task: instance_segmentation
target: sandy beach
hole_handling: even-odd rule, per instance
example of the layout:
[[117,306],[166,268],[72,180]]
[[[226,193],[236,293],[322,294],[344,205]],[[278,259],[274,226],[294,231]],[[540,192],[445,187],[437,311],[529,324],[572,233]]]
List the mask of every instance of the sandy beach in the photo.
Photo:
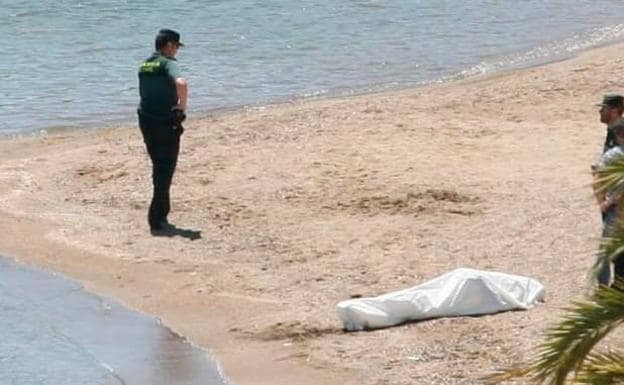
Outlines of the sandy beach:
[[[543,330],[561,314],[561,308],[589,291],[588,273],[602,224],[591,194],[589,165],[599,157],[605,132],[596,105],[607,92],[624,92],[622,44],[591,50],[573,59],[524,70],[404,90],[339,98],[301,101],[214,114],[187,122],[172,192],[171,222],[189,232],[173,237],[152,237],[145,218],[151,194],[150,166],[138,129],[133,125],[113,129],[60,132],[43,136],[0,140],[0,252],[31,264],[58,271],[83,282],[90,291],[116,298],[131,307],[161,318],[165,324],[213,352],[234,385],[413,384],[481,384],[480,376],[529,357]],[[546,302],[531,310],[485,316],[437,319],[370,332],[344,333],[335,309],[337,302],[356,296],[373,296],[422,283],[460,266],[530,276],[546,284]]]

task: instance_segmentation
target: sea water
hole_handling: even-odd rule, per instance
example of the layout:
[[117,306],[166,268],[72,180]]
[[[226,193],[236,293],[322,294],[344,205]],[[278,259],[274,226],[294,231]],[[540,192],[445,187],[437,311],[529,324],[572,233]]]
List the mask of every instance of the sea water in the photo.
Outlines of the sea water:
[[13,260],[0,256],[0,385],[57,385],[61,384],[84,385],[223,385],[228,384],[216,361],[205,351],[193,345],[184,338],[174,333],[152,317],[126,308],[115,301],[88,293],[76,282],[56,274],[18,264]]
[[584,49],[620,40],[624,34],[624,2],[617,0],[499,0],[277,0],[265,1],[243,0],[108,0],[0,0],[0,134],[30,132],[52,128],[99,127],[134,121],[137,99],[137,65],[152,52],[154,36],[160,27],[178,29],[187,46],[179,52],[178,59],[190,85],[190,114],[196,116],[215,109],[257,105],[303,97],[345,94],[410,86],[560,59]]

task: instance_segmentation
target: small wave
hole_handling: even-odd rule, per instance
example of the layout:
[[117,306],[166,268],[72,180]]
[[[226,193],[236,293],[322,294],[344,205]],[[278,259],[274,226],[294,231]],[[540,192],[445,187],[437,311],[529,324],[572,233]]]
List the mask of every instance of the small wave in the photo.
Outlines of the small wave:
[[11,17],[16,18],[23,18],[28,17],[43,16],[50,13],[46,10],[26,10],[26,11],[14,13],[10,15]]
[[619,41],[624,39],[624,24],[618,24],[605,27],[593,29],[573,36],[565,39],[544,44],[529,50],[499,57],[489,60],[483,61],[469,68],[445,77],[439,80],[446,81],[451,81],[476,76],[488,74],[505,69],[518,68],[523,68],[569,58],[575,54],[588,49],[605,45]]
[[325,89],[318,89],[320,90],[315,90],[303,93],[301,96],[304,98],[313,98],[325,95],[329,93],[329,90]]
[[376,10],[385,8],[388,6],[384,3],[386,2],[378,1],[366,1],[362,2],[359,2],[353,5],[357,8],[366,9]]

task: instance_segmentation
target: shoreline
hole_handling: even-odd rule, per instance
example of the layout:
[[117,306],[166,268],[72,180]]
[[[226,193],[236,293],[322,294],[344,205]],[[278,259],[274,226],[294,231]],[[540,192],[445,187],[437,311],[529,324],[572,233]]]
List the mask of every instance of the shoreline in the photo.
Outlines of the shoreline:
[[[146,383],[152,385],[171,385],[167,378],[179,376],[180,370],[185,372],[180,382],[188,385],[203,383],[214,385],[225,385],[220,368],[208,353],[163,325],[161,321],[147,314],[123,307],[115,299],[96,295],[85,290],[83,286],[74,280],[61,274],[22,264],[11,258],[0,255],[0,275],[4,297],[0,297],[2,307],[10,312],[0,315],[0,319],[4,326],[2,343],[12,351],[3,360],[4,376],[14,383],[28,382],[37,375],[45,384],[68,383],[76,384],[92,382],[93,378],[101,376],[118,383]],[[59,336],[71,339],[73,350],[58,340]],[[94,366],[86,365],[90,357],[99,359]],[[37,334],[37,341],[31,341],[28,337]]]
[[[527,70],[571,60],[587,52],[624,44],[624,37],[612,40],[574,51],[547,58],[536,59],[504,66],[490,72],[484,73],[463,75],[464,72],[469,70],[473,67],[432,79],[418,82],[414,82],[403,85],[390,85],[394,83],[377,84],[353,88],[344,88],[329,90],[318,95],[296,95],[255,103],[217,107],[192,111],[192,120],[204,120],[216,116],[240,113],[259,110],[269,107],[277,107],[299,103],[312,103],[325,100],[381,95],[386,93],[403,92],[432,86],[457,83],[467,81],[476,81],[520,71]],[[116,120],[100,124],[93,123],[68,126],[59,125],[27,130],[23,132],[5,133],[0,132],[0,140],[7,140],[53,134],[54,135],[75,131],[92,131],[121,129],[137,125],[134,110],[127,119]],[[101,114],[106,116],[111,114]]]
[[[234,384],[395,384],[476,383],[491,370],[528,358],[544,330],[566,304],[587,291],[586,275],[600,231],[600,220],[591,197],[589,165],[599,154],[604,133],[595,106],[606,92],[624,92],[624,83],[618,75],[624,60],[619,58],[623,43],[584,52],[562,62],[421,87],[352,96],[288,102],[189,120],[172,189],[172,222],[181,227],[203,232],[200,239],[150,237],[145,220],[150,191],[149,163],[138,131],[132,127],[95,130],[83,130],[12,139],[1,138],[0,189],[0,252],[23,262],[58,271],[83,283],[87,290],[109,296],[134,309],[159,317],[168,327],[211,351]],[[369,296],[416,285],[459,266],[534,276],[546,285],[546,302],[529,311],[433,320],[365,333],[342,333],[334,304],[355,295]]]

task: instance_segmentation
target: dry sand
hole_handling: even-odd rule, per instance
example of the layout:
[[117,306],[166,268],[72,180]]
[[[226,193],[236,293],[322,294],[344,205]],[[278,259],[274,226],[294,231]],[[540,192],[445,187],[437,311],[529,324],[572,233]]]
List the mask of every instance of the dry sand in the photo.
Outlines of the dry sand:
[[[59,271],[83,282],[87,288],[163,319],[164,323],[214,352],[234,384],[479,384],[479,378],[492,370],[529,357],[544,328],[561,314],[561,308],[588,291],[586,272],[592,263],[601,224],[591,195],[589,165],[599,157],[604,134],[595,105],[607,91],[624,91],[622,44],[589,51],[572,60],[499,75],[399,91],[313,101],[309,100],[216,114],[188,122],[172,191],[173,209],[170,220],[179,227],[202,232],[200,239],[152,237],[147,229],[146,212],[151,193],[150,166],[137,127],[71,132],[0,141],[0,251],[24,262]],[[494,270],[535,277],[546,285],[547,301],[534,309],[487,316],[438,319],[370,332],[344,333],[335,311],[336,302],[358,295],[369,296],[415,285],[458,267]]]

